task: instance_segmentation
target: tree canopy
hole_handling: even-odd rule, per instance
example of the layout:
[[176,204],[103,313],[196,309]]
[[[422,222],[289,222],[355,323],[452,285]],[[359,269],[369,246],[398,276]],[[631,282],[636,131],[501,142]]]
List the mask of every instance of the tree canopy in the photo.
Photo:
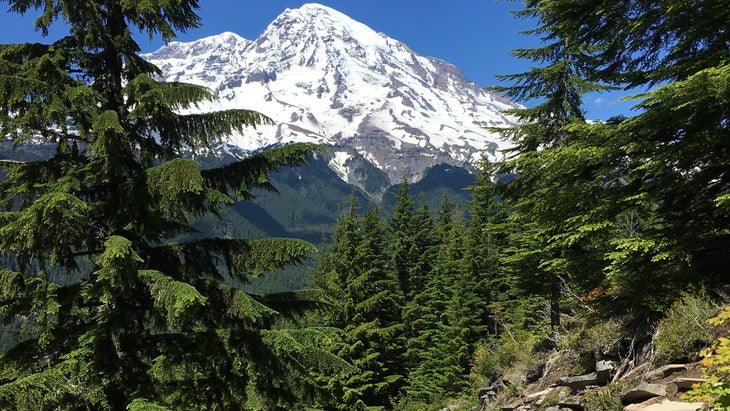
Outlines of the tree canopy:
[[1,161],[7,177],[0,185],[0,252],[10,264],[0,271],[0,312],[3,322],[17,325],[23,337],[0,361],[0,405],[10,409],[171,409],[191,406],[210,409],[283,407],[315,394],[311,370],[347,365],[320,348],[334,334],[327,329],[289,329],[274,326],[300,303],[317,304],[317,295],[305,292],[263,296],[250,295],[230,285],[306,259],[314,246],[300,240],[204,238],[192,235],[191,218],[217,213],[236,199],[250,199],[254,189],[272,189],[266,175],[279,167],[303,164],[317,147],[303,143],[279,147],[218,168],[203,170],[189,155],[223,142],[228,134],[271,122],[267,116],[245,109],[196,114],[196,103],[215,98],[208,89],[191,84],[158,82],[159,69],[142,59],[133,32],[172,40],[177,32],[200,26],[197,1],[48,1],[8,0],[11,13],[39,13],[34,25],[46,35],[51,24],[64,23],[69,33],[46,44],[6,44],[0,46],[0,133],[15,144],[38,140],[56,145],[56,153],[44,160],[23,162]]

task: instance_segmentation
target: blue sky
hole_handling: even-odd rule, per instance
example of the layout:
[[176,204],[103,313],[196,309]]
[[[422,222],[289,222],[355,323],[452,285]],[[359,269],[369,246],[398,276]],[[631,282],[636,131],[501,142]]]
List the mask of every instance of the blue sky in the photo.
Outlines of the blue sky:
[[[529,21],[515,19],[508,11],[520,8],[522,2],[503,0],[457,0],[448,5],[441,0],[320,0],[319,3],[338,10],[378,31],[405,43],[418,54],[439,58],[458,66],[467,78],[484,86],[498,84],[495,75],[521,72],[529,69],[529,64],[510,55],[510,49],[536,46],[538,40],[518,33],[531,28]],[[255,39],[275,17],[286,8],[296,8],[308,1],[298,0],[200,0],[199,14],[203,20],[203,28],[180,34],[177,40],[188,41],[227,31],[232,31],[248,39]],[[3,2],[0,17],[0,43],[8,43],[44,40],[33,28],[34,13],[24,17],[6,13],[8,4]],[[632,103],[616,101],[625,93],[615,92],[610,94],[588,95],[584,100],[588,118],[604,119],[617,114],[627,114]],[[138,40],[144,52],[154,51],[163,44],[158,38],[150,42],[141,35]],[[54,39],[62,33],[53,31],[48,38]]]

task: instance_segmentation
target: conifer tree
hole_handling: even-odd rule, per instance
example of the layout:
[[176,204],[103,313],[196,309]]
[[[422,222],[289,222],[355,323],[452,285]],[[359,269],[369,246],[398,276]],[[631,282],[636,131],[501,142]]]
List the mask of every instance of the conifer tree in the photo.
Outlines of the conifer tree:
[[476,281],[467,268],[465,257],[466,237],[466,226],[462,214],[456,211],[452,201],[446,193],[437,217],[439,222],[435,230],[440,237],[432,247],[433,262],[423,289],[415,294],[413,302],[419,305],[409,306],[408,314],[419,314],[412,325],[405,323],[413,329],[413,335],[409,340],[409,359],[413,364],[408,377],[408,384],[405,389],[408,394],[425,401],[433,400],[437,396],[460,393],[466,388],[471,356],[478,340],[484,337],[483,310],[487,307],[479,295]]
[[353,196],[348,213],[338,222],[332,244],[327,250],[315,275],[317,285],[328,291],[338,302],[339,310],[332,315],[333,325],[343,330],[343,341],[337,354],[357,368],[356,372],[348,374],[346,381],[337,387],[339,400],[338,409],[349,410],[378,409],[386,406],[397,395],[402,383],[403,327],[401,320],[403,298],[394,272],[387,267],[389,258],[386,246],[386,229],[377,208],[369,207],[361,218]]
[[[576,224],[573,219],[581,215],[593,205],[591,198],[585,198],[587,188],[595,190],[594,169],[601,152],[602,141],[584,145],[581,134],[576,130],[586,122],[581,108],[583,95],[588,92],[601,90],[606,87],[589,80],[586,67],[589,63],[587,51],[570,30],[569,21],[562,25],[552,25],[550,4],[538,1],[526,1],[524,9],[516,14],[520,17],[536,18],[538,26],[527,33],[538,36],[544,45],[530,49],[516,49],[513,54],[538,65],[527,72],[499,77],[514,84],[499,89],[511,97],[523,101],[540,100],[532,107],[509,110],[520,119],[519,125],[505,132],[515,143],[511,158],[505,163],[501,173],[514,173],[515,179],[497,186],[500,197],[509,211],[511,220],[518,226],[505,250],[504,266],[512,275],[518,287],[529,294],[542,294],[550,304],[550,326],[555,332],[560,324],[561,304],[564,288],[569,287],[573,278],[591,274],[590,268],[577,264],[576,259],[585,254],[580,241],[563,241],[574,233]],[[585,185],[572,182],[576,179],[587,179]]]
[[[482,303],[482,324],[487,325],[493,323],[487,307],[492,303],[508,299],[507,294],[511,286],[506,275],[503,275],[500,260],[510,229],[510,225],[504,208],[498,201],[495,184],[491,179],[498,165],[482,161],[482,170],[478,173],[474,186],[470,188],[472,195],[472,199],[469,205],[469,226],[467,230],[464,257],[467,271],[472,280],[474,289],[478,290]],[[497,333],[496,327],[492,327],[490,332]]]
[[395,197],[395,205],[389,223],[390,253],[392,269],[395,271],[401,289],[407,298],[411,293],[411,289],[409,277],[409,272],[418,256],[417,251],[413,242],[414,232],[418,229],[413,224],[414,211],[415,201],[409,193],[409,186],[406,178],[403,178]]
[[305,295],[295,293],[267,296],[252,296],[228,285],[303,260],[314,247],[302,241],[290,239],[244,240],[205,238],[174,242],[173,238],[192,233],[190,218],[213,213],[232,203],[232,197],[251,199],[253,189],[270,189],[266,174],[283,166],[302,164],[315,148],[309,145],[293,145],[274,149],[216,169],[203,170],[183,154],[211,148],[233,132],[271,121],[255,111],[240,110],[184,115],[200,101],[215,99],[208,89],[190,84],[157,82],[158,69],[141,58],[132,32],[173,40],[175,33],[200,26],[197,1],[127,1],[7,0],[11,13],[39,12],[35,27],[46,35],[51,24],[60,21],[70,29],[67,35],[48,44],[10,44],[0,46],[0,133],[18,144],[37,139],[57,145],[56,153],[46,160],[27,162],[1,161],[8,178],[0,186],[0,254],[13,260],[13,265],[0,269],[0,314],[4,322],[21,321],[33,333],[0,358],[0,408],[26,410],[51,409],[177,409],[187,407],[211,409],[274,409],[306,400],[310,369],[339,362],[317,347],[332,337],[327,329],[301,330],[273,327],[275,321]]
[[[585,256],[594,256],[589,260],[594,272],[605,273],[604,284],[612,296],[641,311],[653,311],[672,300],[672,296],[691,283],[717,284],[727,273],[727,260],[721,250],[727,243],[726,235],[729,219],[727,196],[730,185],[726,171],[728,124],[727,106],[729,38],[725,25],[730,12],[724,2],[648,1],[602,1],[581,3],[561,1],[530,3],[543,31],[567,38],[581,49],[581,77],[618,87],[659,87],[638,97],[638,114],[634,117],[598,124],[573,125],[566,130],[574,136],[562,155],[551,155],[546,151],[537,165],[545,168],[540,174],[551,176],[549,165],[573,178],[555,179],[551,190],[534,198],[551,198],[554,203],[566,205],[555,193],[574,191],[567,199],[581,206],[561,216],[567,224],[552,236],[555,245],[565,252],[578,245]],[[546,89],[533,88],[538,94],[547,97]],[[568,259],[577,267],[578,253]],[[603,255],[607,259],[601,263],[595,255]],[[589,194],[579,195],[579,189]]]
[[[623,290],[630,292],[648,284],[657,287],[656,294],[675,293],[693,282],[705,281],[708,285],[717,283],[728,274],[726,253],[719,251],[726,247],[730,215],[727,201],[730,183],[726,170],[729,129],[727,106],[729,77],[730,35],[725,28],[730,14],[726,2],[636,1],[615,3],[600,1],[573,10],[563,2],[557,2],[556,22],[561,25],[566,18],[576,21],[575,34],[590,48],[596,50],[593,68],[602,80],[624,86],[660,86],[640,97],[639,114],[622,122],[611,133],[611,138],[628,137],[624,147],[625,164],[623,177],[626,182],[618,211],[625,222],[638,214],[642,223],[624,231],[613,240],[614,247],[609,256],[608,277]],[[586,24],[596,24],[591,30],[586,30]],[[606,19],[616,22],[607,27]],[[583,16],[580,12],[590,12],[592,16]],[[660,296],[659,300],[673,300]]]
[[411,217],[410,226],[412,236],[407,243],[409,247],[409,257],[405,266],[408,283],[408,291],[405,295],[405,300],[402,313],[405,340],[404,367],[409,370],[415,367],[423,361],[422,355],[428,345],[418,337],[426,329],[430,327],[430,322],[427,309],[428,303],[427,287],[433,266],[436,260],[438,239],[435,233],[434,221],[428,206],[424,201]]
[[432,275],[444,277],[447,286],[448,300],[438,323],[441,333],[437,368],[438,386],[444,393],[456,394],[468,387],[467,376],[469,372],[471,359],[477,342],[486,336],[486,329],[483,319],[487,304],[479,295],[479,282],[472,276],[465,259],[467,234],[463,214],[457,212],[450,230],[446,234]]

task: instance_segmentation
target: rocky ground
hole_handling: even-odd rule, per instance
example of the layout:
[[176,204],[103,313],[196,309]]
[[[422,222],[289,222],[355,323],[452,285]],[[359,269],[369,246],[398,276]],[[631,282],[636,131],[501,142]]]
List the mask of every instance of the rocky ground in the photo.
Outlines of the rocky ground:
[[681,396],[695,384],[704,381],[699,363],[675,364],[653,367],[652,362],[648,361],[636,366],[630,363],[620,363],[612,359],[602,359],[588,366],[585,373],[578,375],[570,375],[579,360],[576,356],[566,353],[554,352],[546,363],[540,379],[515,391],[508,381],[499,380],[487,387],[482,388],[479,392],[482,410],[523,411],[640,411],[693,411],[705,408],[705,404],[686,402]]

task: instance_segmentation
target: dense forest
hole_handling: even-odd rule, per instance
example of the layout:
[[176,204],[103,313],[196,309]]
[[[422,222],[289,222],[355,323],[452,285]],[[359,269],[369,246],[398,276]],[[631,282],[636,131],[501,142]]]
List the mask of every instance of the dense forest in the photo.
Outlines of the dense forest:
[[[197,102],[215,98],[203,87],[155,80],[158,69],[140,58],[133,32],[173,40],[176,32],[200,26],[197,1],[129,1],[7,0],[11,13],[38,12],[36,27],[44,33],[59,19],[69,27],[68,35],[49,44],[0,45],[0,133],[18,144],[39,139],[57,146],[49,158],[37,161],[0,161],[5,174],[0,187],[0,319],[17,333],[14,346],[0,356],[0,408],[23,410],[64,409],[152,410],[179,409],[429,410],[466,395],[521,364],[526,380],[546,350],[617,344],[630,351],[638,329],[666,325],[679,304],[700,300],[714,311],[728,282],[730,235],[730,2],[722,0],[665,0],[525,1],[516,18],[532,18],[540,47],[513,51],[535,65],[530,71],[502,76],[510,85],[497,89],[528,107],[511,111],[520,125],[500,131],[515,144],[502,163],[485,163],[471,190],[471,204],[461,210],[446,194],[437,210],[414,198],[404,180],[388,214],[354,200],[337,224],[333,239],[320,249],[310,289],[257,296],[236,286],[303,260],[316,250],[306,241],[283,238],[248,239],[188,237],[197,218],[217,217],[236,199],[251,200],[254,190],[273,189],[267,176],[275,170],[304,163],[320,148],[305,144],[284,145],[227,165],[204,169],[186,153],[205,150],[236,129],[271,122],[264,114],[243,110],[181,115]],[[635,116],[587,120],[580,106],[586,93],[611,89],[638,89]],[[693,395],[722,407],[730,405],[730,344],[719,344],[709,383]],[[666,362],[688,359],[697,347],[657,343],[657,359]],[[689,329],[678,326],[683,339],[695,343]]]

